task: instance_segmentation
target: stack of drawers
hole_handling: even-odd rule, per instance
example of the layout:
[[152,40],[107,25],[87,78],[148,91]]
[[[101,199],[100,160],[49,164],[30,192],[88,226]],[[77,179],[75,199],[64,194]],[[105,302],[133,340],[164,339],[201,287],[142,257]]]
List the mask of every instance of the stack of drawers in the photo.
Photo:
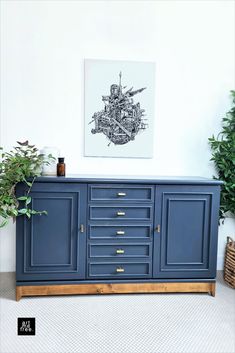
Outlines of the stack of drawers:
[[107,184],[93,184],[89,186],[89,204],[88,227],[88,270],[87,268],[88,278],[98,279],[105,278],[115,279],[136,278],[147,278],[152,276],[152,239],[153,227],[154,187],[150,185],[133,185]]

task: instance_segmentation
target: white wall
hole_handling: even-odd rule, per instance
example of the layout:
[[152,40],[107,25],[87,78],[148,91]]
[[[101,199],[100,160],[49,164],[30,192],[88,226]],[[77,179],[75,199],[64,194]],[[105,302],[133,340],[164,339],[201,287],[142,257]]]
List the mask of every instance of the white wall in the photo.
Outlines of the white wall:
[[[76,173],[182,175],[197,175],[211,177],[213,173],[213,165],[209,162],[210,154],[207,138],[220,130],[221,119],[230,106],[229,91],[234,88],[234,1],[43,1],[32,1],[1,1],[1,144],[6,148],[11,148],[15,141],[27,139],[41,147],[45,145],[55,145],[65,152],[68,173]],[[83,157],[84,133],[83,113],[84,105],[84,58],[89,58],[152,61],[156,61],[156,109],[154,139],[154,158],[145,160],[131,159],[115,159],[87,158]],[[0,236],[0,271],[13,271],[15,267],[15,227],[11,225],[6,229],[2,230]],[[226,235],[235,235],[235,220],[227,219],[225,226],[220,226],[219,241],[219,266],[221,269],[224,245]]]

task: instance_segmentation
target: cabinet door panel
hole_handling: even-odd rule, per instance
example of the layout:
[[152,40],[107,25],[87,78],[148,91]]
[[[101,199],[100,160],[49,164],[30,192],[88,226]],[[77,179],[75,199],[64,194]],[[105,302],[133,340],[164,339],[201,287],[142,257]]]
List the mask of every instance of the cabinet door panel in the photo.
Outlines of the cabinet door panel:
[[219,194],[219,189],[216,187],[180,186],[162,186],[157,188],[156,197],[156,206],[155,223],[160,225],[160,233],[155,232],[154,243],[154,277],[165,278],[197,278],[215,277],[215,272],[217,241]]
[[41,186],[36,183],[33,188],[31,193],[32,201],[31,207],[36,210],[47,210],[47,215],[33,215],[30,220],[25,217],[17,219],[17,280],[49,280],[70,279],[85,278],[85,245],[86,247],[85,234],[79,232],[80,224],[85,222],[85,208],[82,208],[82,201],[85,195],[85,186],[72,185],[68,184],[60,184],[56,188],[44,182]]

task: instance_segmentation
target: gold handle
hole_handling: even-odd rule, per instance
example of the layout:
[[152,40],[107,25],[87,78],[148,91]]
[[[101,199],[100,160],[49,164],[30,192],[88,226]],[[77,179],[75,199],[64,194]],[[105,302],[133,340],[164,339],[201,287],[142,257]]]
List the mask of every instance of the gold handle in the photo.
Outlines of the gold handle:
[[125,251],[122,249],[117,249],[116,252],[116,254],[124,254]]
[[122,197],[126,196],[126,193],[124,192],[119,192],[118,191],[117,196]]
[[84,233],[85,229],[84,225],[82,223],[80,226],[80,232],[83,233]]
[[125,216],[125,212],[121,211],[117,211],[117,216]]
[[125,233],[125,231],[119,230],[115,233],[118,235],[124,235]]
[[124,273],[125,272],[124,268],[120,267],[118,267],[117,269],[116,267],[116,272],[119,273]]

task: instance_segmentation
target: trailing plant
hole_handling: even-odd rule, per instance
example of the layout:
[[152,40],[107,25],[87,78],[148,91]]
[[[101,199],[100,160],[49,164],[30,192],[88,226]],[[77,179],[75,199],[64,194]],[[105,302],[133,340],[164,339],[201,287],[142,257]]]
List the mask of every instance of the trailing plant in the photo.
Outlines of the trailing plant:
[[[24,142],[17,142],[18,146],[14,147],[14,149],[9,152],[3,152],[1,147],[0,160],[0,228],[5,226],[10,218],[16,219],[14,217],[25,215],[29,218],[33,215],[38,214],[40,215],[48,213],[45,211],[37,211],[30,208],[31,198],[29,195],[33,184],[36,177],[40,175],[43,164],[48,164],[55,158],[49,155],[49,161],[45,161],[43,154],[39,154],[39,152],[35,145],[30,145],[27,140]],[[24,182],[26,186],[26,191],[24,195],[16,196],[15,192],[16,186],[19,182]]]
[[224,181],[221,190],[220,217],[224,222],[225,214],[230,211],[235,216],[235,91],[231,91],[233,104],[230,110],[222,120],[222,130],[215,139],[214,135],[209,139],[209,143],[211,147],[212,152],[212,156],[211,160],[214,162],[218,176],[213,178]]

